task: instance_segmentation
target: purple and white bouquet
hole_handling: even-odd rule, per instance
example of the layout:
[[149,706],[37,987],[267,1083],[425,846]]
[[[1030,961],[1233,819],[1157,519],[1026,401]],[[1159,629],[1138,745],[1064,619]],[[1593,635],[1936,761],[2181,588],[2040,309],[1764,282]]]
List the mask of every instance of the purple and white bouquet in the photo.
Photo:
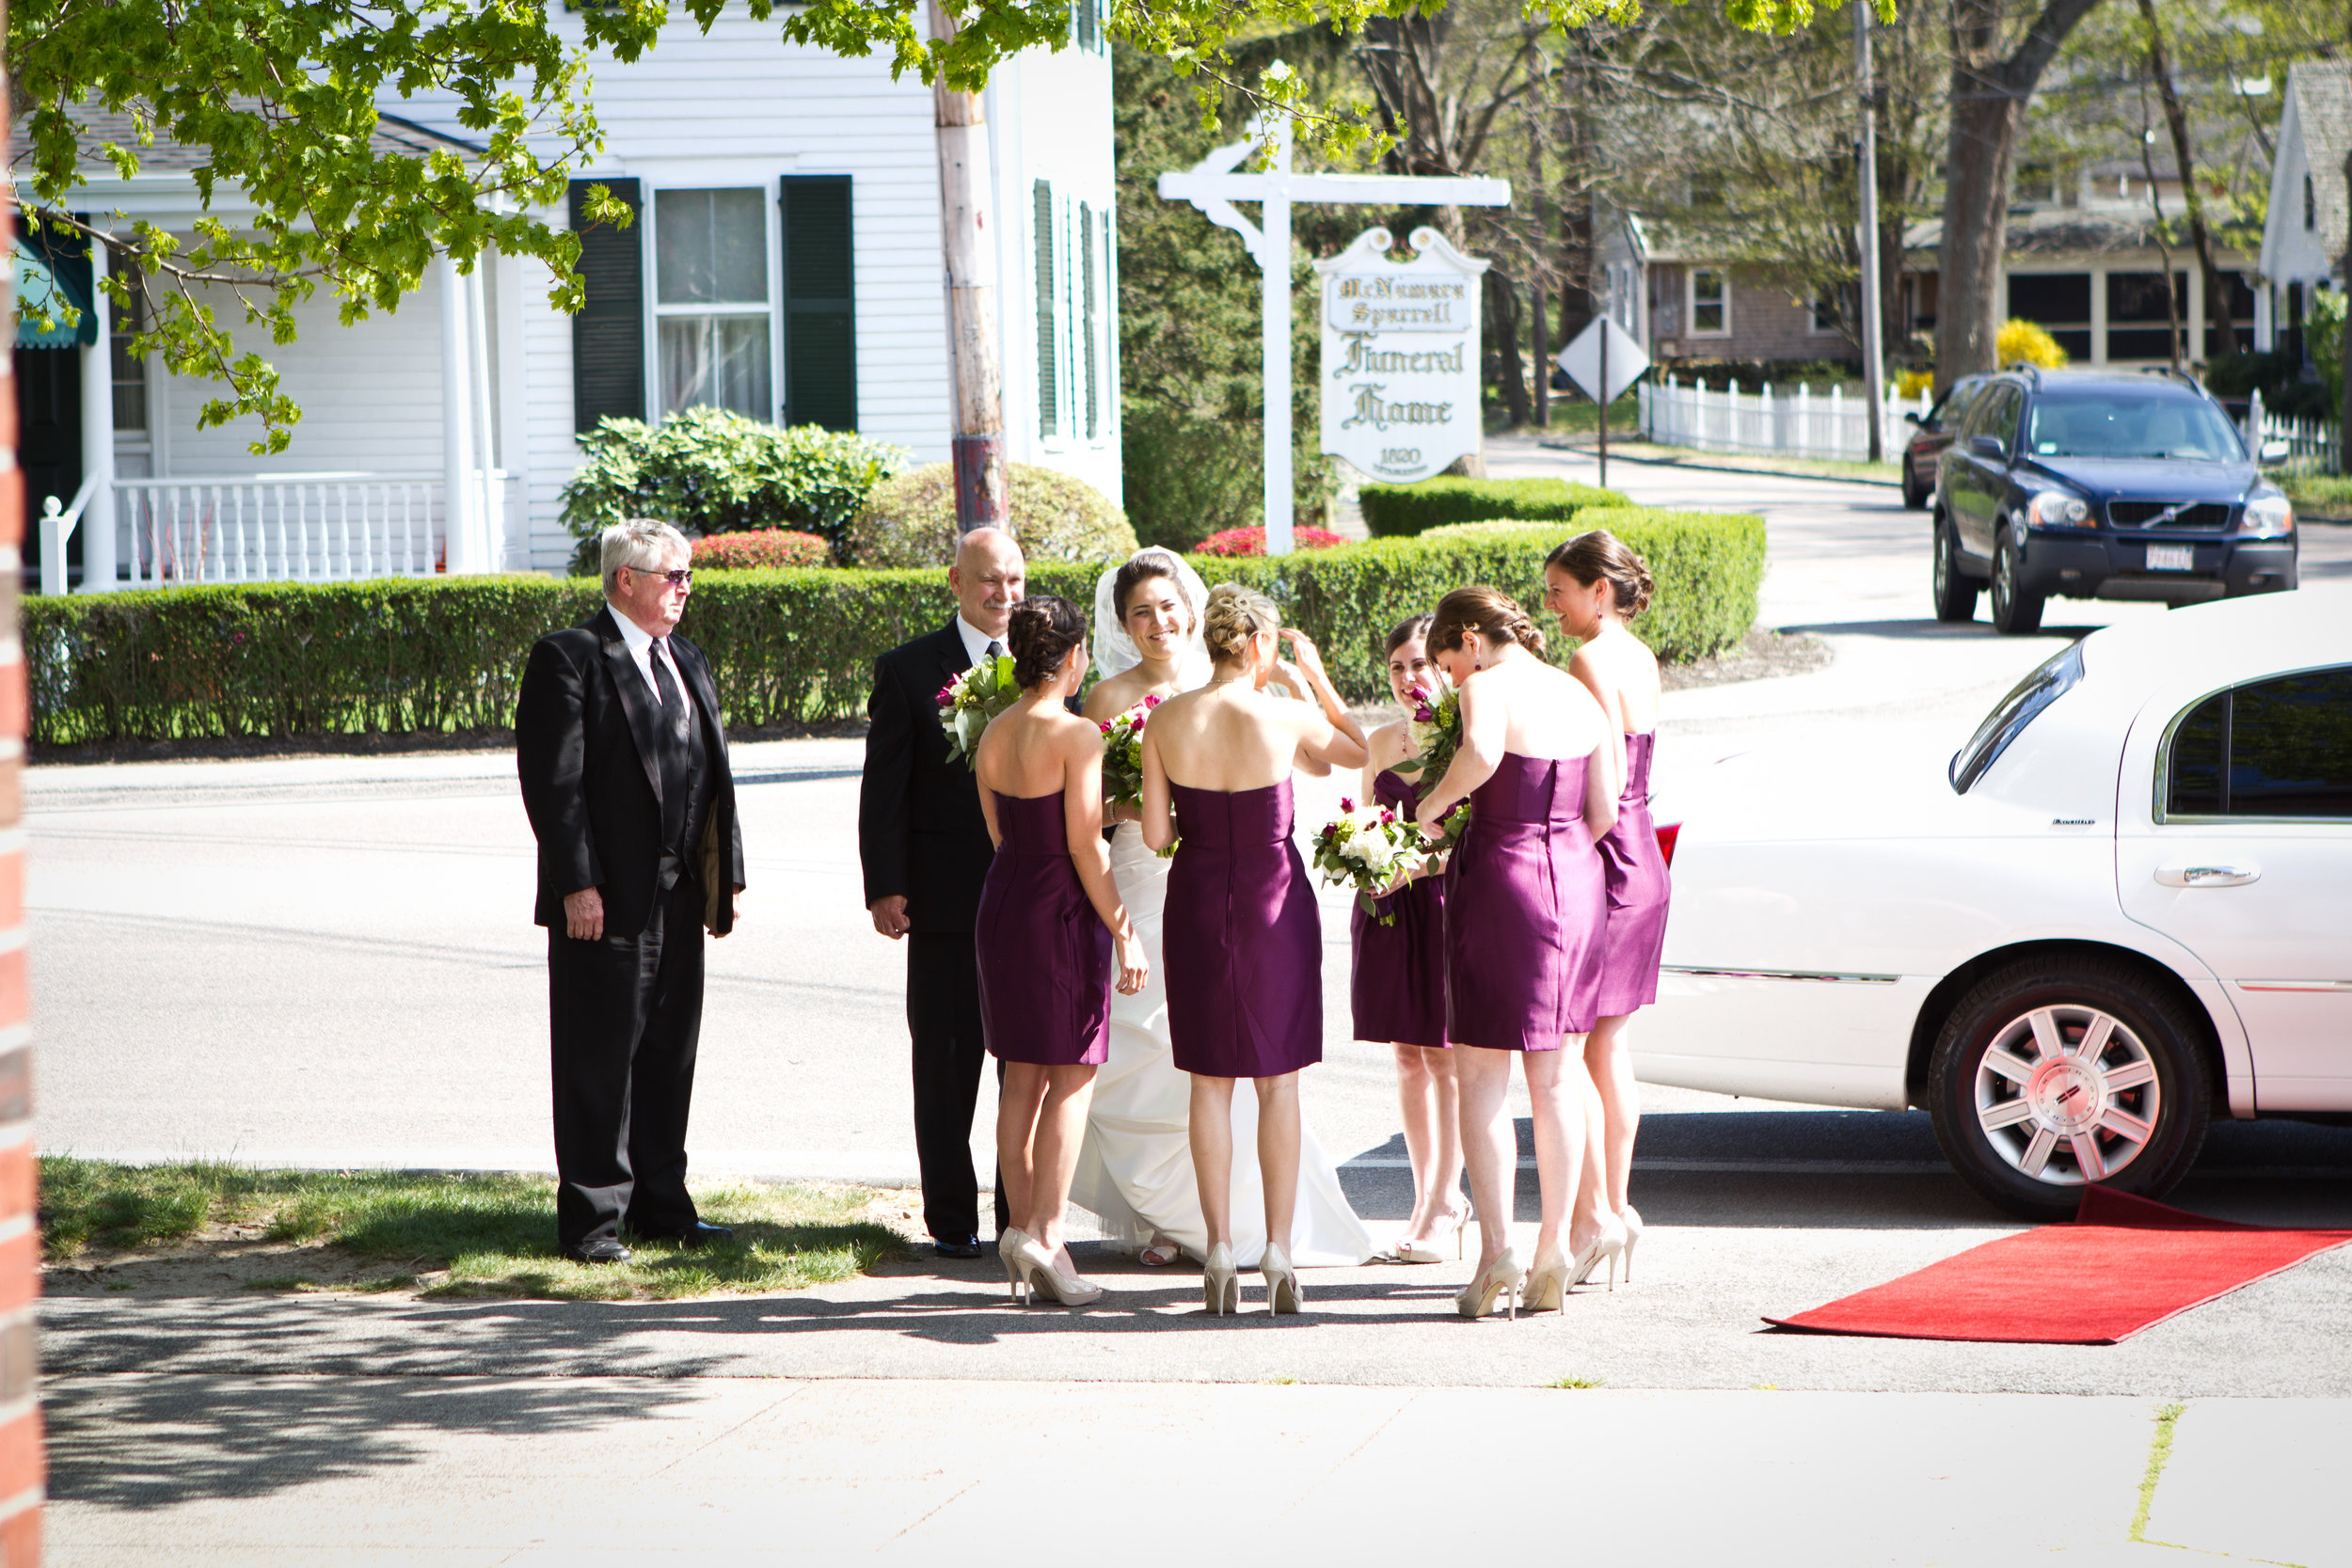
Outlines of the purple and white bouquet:
[[1342,799],[1342,816],[1324,825],[1314,838],[1314,862],[1327,885],[1353,887],[1360,907],[1387,926],[1394,923],[1394,912],[1381,910],[1378,900],[1428,863],[1429,855],[1418,828],[1377,802],[1359,808],[1351,800]]
[[1141,807],[1141,741],[1152,711],[1162,700],[1155,694],[1146,696],[1140,704],[1098,725],[1103,736],[1103,788],[1106,806]]
[[1440,675],[1435,690],[1416,685],[1407,693],[1415,707],[1406,733],[1414,747],[1414,755],[1391,769],[1416,781],[1423,790],[1433,787],[1447,772],[1463,738],[1459,692]]
[[987,725],[1012,705],[1022,693],[1014,678],[1016,660],[1009,655],[983,656],[976,664],[940,689],[936,699],[951,758],[962,758],[969,768]]

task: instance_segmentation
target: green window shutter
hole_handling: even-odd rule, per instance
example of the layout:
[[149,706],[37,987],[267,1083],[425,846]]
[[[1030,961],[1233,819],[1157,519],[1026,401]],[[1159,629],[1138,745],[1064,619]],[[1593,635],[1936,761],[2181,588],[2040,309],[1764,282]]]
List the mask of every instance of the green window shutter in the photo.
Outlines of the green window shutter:
[[784,176],[781,181],[784,342],[784,422],[793,425],[816,425],[841,431],[856,431],[858,410],[855,351],[852,189],[850,176]]
[[1084,358],[1085,434],[1089,440],[1099,436],[1098,360],[1097,339],[1098,318],[1096,219],[1089,206],[1081,202],[1079,209],[1079,230],[1082,252],[1082,323],[1085,335]]
[[1055,266],[1054,207],[1050,182],[1040,180],[1033,186],[1037,336],[1037,372],[1040,436],[1058,435],[1058,325]]
[[[577,434],[588,434],[605,417],[643,420],[645,413],[644,341],[645,331],[641,225],[644,212],[638,181],[631,179],[569,182],[569,220],[581,240],[578,268],[585,286],[585,305],[572,319],[575,425]],[[590,224],[584,213],[587,191],[601,183],[639,216],[628,228]]]

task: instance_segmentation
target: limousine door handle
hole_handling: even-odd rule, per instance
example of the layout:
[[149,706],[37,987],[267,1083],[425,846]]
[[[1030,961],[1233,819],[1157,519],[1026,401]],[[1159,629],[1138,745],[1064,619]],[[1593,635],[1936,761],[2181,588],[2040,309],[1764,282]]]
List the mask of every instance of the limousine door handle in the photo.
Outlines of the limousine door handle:
[[2186,888],[2231,887],[2249,884],[2259,879],[2262,870],[2255,864],[2187,864],[2161,866],[2154,872],[2154,879],[2159,885]]

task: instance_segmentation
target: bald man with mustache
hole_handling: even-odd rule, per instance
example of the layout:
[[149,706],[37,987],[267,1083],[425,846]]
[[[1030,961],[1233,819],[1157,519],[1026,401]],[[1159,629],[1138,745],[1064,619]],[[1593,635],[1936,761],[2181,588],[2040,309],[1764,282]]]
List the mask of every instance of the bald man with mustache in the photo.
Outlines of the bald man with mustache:
[[[907,1018],[912,1039],[915,1133],[927,1227],[942,1258],[978,1259],[977,1178],[969,1145],[985,1054],[973,937],[977,905],[993,854],[972,768],[949,756],[936,705],[937,691],[988,654],[1003,654],[1010,611],[1024,595],[1025,564],[1017,543],[1001,529],[977,529],[963,537],[947,577],[958,612],[944,627],[883,654],[876,663],[860,800],[859,838],[866,906],[878,933],[907,944]],[[995,1203],[998,1232],[1008,1224],[1001,1180]]]

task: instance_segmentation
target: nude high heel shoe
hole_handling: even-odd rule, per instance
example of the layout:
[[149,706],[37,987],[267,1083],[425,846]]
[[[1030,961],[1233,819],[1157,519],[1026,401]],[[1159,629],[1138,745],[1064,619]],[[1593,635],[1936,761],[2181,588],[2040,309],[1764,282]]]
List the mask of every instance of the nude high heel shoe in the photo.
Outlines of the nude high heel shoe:
[[1230,1246],[1222,1242],[1211,1248],[1203,1266],[1203,1290],[1205,1309],[1211,1315],[1226,1315],[1238,1313],[1238,1292],[1237,1273]]
[[1624,1279],[1629,1284],[1631,1260],[1635,1247],[1644,1231],[1644,1223],[1637,1210],[1629,1204],[1620,1213],[1620,1220],[1627,1233],[1623,1250],[1622,1271]]
[[1570,1265],[1572,1283],[1581,1285],[1587,1282],[1591,1274],[1604,1257],[1610,1260],[1609,1288],[1613,1291],[1619,1259],[1626,1249],[1629,1232],[1622,1221],[1613,1215],[1605,1223],[1600,1232],[1578,1253]]
[[1295,1274],[1282,1248],[1269,1242],[1262,1260],[1261,1269],[1267,1289],[1269,1313],[1276,1315],[1295,1315],[1299,1312],[1303,1294]]
[[1557,1247],[1553,1246],[1538,1252],[1523,1289],[1521,1302],[1532,1312],[1546,1310],[1563,1310],[1569,1281],[1569,1263]]
[[1012,1305],[1023,1305],[1025,1280],[1017,1261],[1020,1248],[1031,1240],[1025,1233],[1016,1227],[1007,1227],[1000,1234],[997,1250],[1009,1280]]
[[1478,1275],[1457,1297],[1457,1312],[1466,1319],[1475,1319],[1487,1314],[1497,1294],[1508,1292],[1508,1315],[1515,1320],[1519,1289],[1525,1275],[1513,1251],[1506,1247],[1498,1259]]
[[1041,1291],[1064,1307],[1083,1307],[1094,1304],[1105,1293],[1104,1288],[1083,1279],[1060,1275],[1055,1256],[1036,1241],[1025,1237],[1018,1248],[1015,1262],[1034,1304]]

